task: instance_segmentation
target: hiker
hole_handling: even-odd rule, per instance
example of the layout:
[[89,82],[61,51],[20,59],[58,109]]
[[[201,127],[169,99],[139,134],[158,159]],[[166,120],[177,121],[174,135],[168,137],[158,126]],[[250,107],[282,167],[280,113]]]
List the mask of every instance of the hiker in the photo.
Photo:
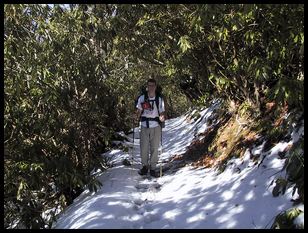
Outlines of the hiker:
[[[142,168],[137,172],[141,175],[146,175],[150,169],[150,176],[157,176],[155,171],[156,165],[158,161],[158,151],[159,143],[161,139],[162,128],[161,127],[165,120],[165,114],[164,101],[162,97],[156,92],[157,84],[155,79],[149,79],[147,82],[147,91],[143,95],[139,96],[136,106],[137,110],[136,109],[135,122],[141,120],[141,126],[140,145]],[[150,150],[150,159],[149,156],[149,148]]]

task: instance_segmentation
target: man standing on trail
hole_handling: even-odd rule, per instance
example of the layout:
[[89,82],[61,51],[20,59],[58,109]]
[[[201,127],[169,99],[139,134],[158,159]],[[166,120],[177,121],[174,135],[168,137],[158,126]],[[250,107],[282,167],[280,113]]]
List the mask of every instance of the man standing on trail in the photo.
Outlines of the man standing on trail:
[[[157,84],[155,79],[149,79],[147,82],[147,91],[143,95],[139,96],[136,107],[137,108],[136,113],[135,120],[139,122],[141,119],[141,126],[140,145],[142,168],[137,172],[141,175],[146,175],[150,169],[150,175],[156,177],[157,175],[155,171],[156,165],[158,161],[158,151],[159,143],[161,139],[162,128],[162,124],[165,120],[165,112],[164,101],[162,97],[156,92]],[[150,159],[149,156],[149,148],[150,150]]]

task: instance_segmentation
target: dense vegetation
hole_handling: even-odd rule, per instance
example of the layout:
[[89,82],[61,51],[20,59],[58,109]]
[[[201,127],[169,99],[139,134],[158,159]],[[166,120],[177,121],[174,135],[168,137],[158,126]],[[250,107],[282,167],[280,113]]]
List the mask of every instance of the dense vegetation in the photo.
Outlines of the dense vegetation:
[[304,5],[199,5],[187,4],[87,5],[4,5],[4,194],[5,228],[18,223],[27,228],[47,228],[51,226],[52,218],[43,217],[42,213],[50,212],[49,217],[55,216],[55,208],[65,208],[85,187],[95,191],[101,184],[95,180],[94,170],[104,171],[109,165],[107,160],[99,155],[109,149],[111,140],[115,137],[117,131],[128,131],[131,127],[134,100],[149,77],[155,77],[163,88],[169,118],[180,115],[192,105],[207,106],[211,100],[219,98],[226,102],[233,101],[239,109],[253,110],[253,116],[262,118],[268,105],[274,106],[277,115],[284,110],[303,112],[304,96]]

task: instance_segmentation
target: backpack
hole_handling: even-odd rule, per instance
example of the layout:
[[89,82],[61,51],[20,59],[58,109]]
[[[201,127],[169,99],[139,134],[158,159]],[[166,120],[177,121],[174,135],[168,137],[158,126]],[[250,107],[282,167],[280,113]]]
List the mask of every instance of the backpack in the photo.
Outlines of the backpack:
[[[163,99],[162,91],[162,87],[159,85],[157,85],[156,89],[155,98],[155,102],[158,112],[158,114],[160,114],[159,109],[159,98],[161,98]],[[148,102],[148,94],[147,90],[145,86],[142,86],[141,89],[141,93],[135,100],[135,104],[134,108],[136,109],[136,106],[138,102],[138,100],[140,97],[140,96],[144,95],[144,102]],[[165,126],[165,122],[160,122],[159,120],[159,123],[163,129]]]
[[[136,106],[138,102],[138,100],[140,97],[140,96],[144,95],[145,97],[145,102],[149,101],[148,100],[148,95],[147,90],[145,86],[142,86],[140,90],[141,90],[139,95],[138,96],[135,100],[135,104],[134,107],[136,110]],[[156,92],[155,97],[156,95],[155,102],[159,113],[159,97],[163,98],[162,91],[162,87],[159,85],[157,85]]]

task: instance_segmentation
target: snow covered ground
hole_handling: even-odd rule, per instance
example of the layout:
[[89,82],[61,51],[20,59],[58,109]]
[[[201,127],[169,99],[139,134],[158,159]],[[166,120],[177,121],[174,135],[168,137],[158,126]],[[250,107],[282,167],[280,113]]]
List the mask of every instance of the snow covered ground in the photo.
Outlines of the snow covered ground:
[[[166,171],[162,177],[155,179],[147,179],[140,177],[137,172],[141,167],[139,152],[139,138],[132,144],[132,135],[129,135],[131,141],[126,143],[134,148],[128,153],[118,150],[109,151],[108,156],[112,157],[114,165],[98,178],[104,186],[96,193],[91,193],[86,189],[61,215],[54,228],[63,229],[119,228],[123,229],[156,228],[168,228],[172,229],[191,228],[246,228],[250,229],[259,228],[269,228],[278,213],[292,207],[292,188],[289,188],[283,196],[273,197],[272,192],[274,185],[273,180],[280,176],[284,177],[285,173],[282,169],[284,161],[278,157],[278,152],[282,151],[295,140],[297,140],[298,134],[293,134],[291,141],[279,143],[269,151],[262,152],[261,156],[266,156],[262,164],[258,168],[250,158],[250,152],[247,150],[243,158],[231,159],[223,173],[219,174],[217,170],[211,168],[207,169],[195,168],[189,165],[178,169],[174,172]],[[206,122],[217,105],[201,111],[201,117],[194,122],[186,122],[186,116],[168,120],[163,131],[163,152],[160,156],[160,162],[165,164],[172,155],[184,153],[187,147],[198,133],[203,132],[207,127]],[[131,166],[123,166],[122,161],[126,158],[133,162]],[[262,145],[253,149],[252,153],[259,153],[262,149]]]

